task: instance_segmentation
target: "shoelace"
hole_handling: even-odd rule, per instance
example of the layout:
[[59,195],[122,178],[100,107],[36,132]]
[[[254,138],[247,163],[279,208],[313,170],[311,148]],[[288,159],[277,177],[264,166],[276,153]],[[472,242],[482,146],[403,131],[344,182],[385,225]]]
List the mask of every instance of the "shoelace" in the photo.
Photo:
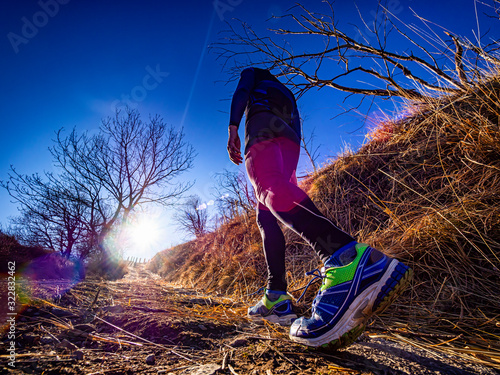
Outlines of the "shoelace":
[[[306,272],[305,275],[308,276],[314,276],[308,283],[306,286],[295,290],[291,291],[291,293],[299,291],[303,289],[305,289],[304,290],[300,296],[296,301],[298,303],[303,297],[307,291],[310,285],[318,280],[318,279],[322,280],[327,277],[324,275],[325,271],[325,270],[324,266],[320,269],[315,269],[311,271]],[[246,295],[248,296],[252,296],[258,294],[266,289],[265,287],[261,287],[256,291],[252,293],[248,294]]]
[[252,293],[245,295],[248,296],[252,296],[260,293],[266,289],[265,287],[260,287],[258,290]]
[[323,280],[326,276],[322,275],[324,274],[324,266],[321,270],[319,269],[315,269],[311,271],[306,272],[305,275],[308,276],[314,276],[308,283],[305,287],[295,290],[297,291],[303,289],[305,289],[297,300],[297,303],[302,299],[311,284],[319,279]]

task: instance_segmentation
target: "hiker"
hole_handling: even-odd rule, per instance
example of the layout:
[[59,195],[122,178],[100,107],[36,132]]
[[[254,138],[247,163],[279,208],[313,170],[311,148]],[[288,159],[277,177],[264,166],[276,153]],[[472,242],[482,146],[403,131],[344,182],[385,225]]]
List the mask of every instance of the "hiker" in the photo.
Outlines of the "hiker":
[[[327,344],[333,347],[345,346],[353,342],[362,333],[368,318],[386,308],[408,283],[411,276],[411,270],[402,263],[387,256],[366,244],[358,243],[354,238],[337,227],[321,213],[305,192],[297,186],[296,171],[300,153],[301,123],[294,95],[268,70],[252,67],[243,70],[232,100],[230,111],[228,150],[230,160],[237,165],[242,164],[241,143],[238,132],[240,122],[245,112],[245,129],[244,160],[247,173],[255,191],[258,202],[256,209],[256,220],[261,233],[268,272],[267,286],[263,297],[255,306],[248,308],[248,317],[256,322],[263,319],[283,325],[290,325],[290,340],[314,347]],[[292,298],[287,292],[287,281],[285,275],[285,239],[278,222],[279,221],[295,231],[312,247],[324,265],[323,269],[310,273],[322,278],[322,285],[313,303],[311,318],[298,318],[293,309]]]

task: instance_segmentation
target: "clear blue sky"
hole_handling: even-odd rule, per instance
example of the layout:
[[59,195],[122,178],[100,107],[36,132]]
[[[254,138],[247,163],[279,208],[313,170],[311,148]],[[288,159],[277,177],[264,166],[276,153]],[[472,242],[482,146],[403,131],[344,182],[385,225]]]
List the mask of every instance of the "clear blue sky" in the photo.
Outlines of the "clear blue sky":
[[[221,8],[215,9],[213,0],[160,1],[60,0],[7,0],[0,3],[0,120],[2,132],[0,139],[0,180],[6,180],[10,164],[23,174],[53,170],[48,150],[55,131],[61,128],[95,131],[99,126],[101,119],[113,115],[114,107],[125,98],[146,117],[150,114],[160,114],[169,125],[184,126],[186,138],[198,151],[194,169],[183,177],[197,180],[191,194],[198,194],[205,201],[212,199],[213,174],[228,168],[237,169],[227,158],[226,146],[229,99],[236,82],[225,85],[221,82],[230,78],[223,72],[215,54],[208,53],[206,45],[217,41],[219,31],[227,29],[226,21],[237,18],[245,21],[261,32],[277,24],[266,20],[273,14],[282,15],[294,2],[279,0],[219,0]],[[343,96],[330,89],[307,94],[299,103],[299,107],[307,120],[304,124],[306,134],[315,127],[323,161],[338,154],[346,142],[356,148],[363,142],[366,128],[351,133],[360,126],[360,118],[353,114],[331,119],[341,112],[340,103]],[[414,16],[412,10],[424,17],[471,39],[478,28],[475,16],[476,9],[474,0],[440,1],[391,0],[387,4],[403,21],[423,26]],[[182,235],[170,224],[167,213],[161,215],[163,234],[154,249],[149,249],[142,254],[149,257],[156,251],[182,241]],[[338,1],[335,8],[339,20],[347,31],[354,29],[349,23],[360,24],[356,9],[351,2]],[[8,219],[18,213],[3,188],[0,192],[0,224],[8,227]],[[367,20],[372,19],[377,0],[358,0],[358,5]],[[312,10],[328,12],[328,8],[318,0],[306,0],[301,3]],[[477,8],[480,14],[489,9],[479,4]],[[148,74],[157,79],[143,81]],[[482,34],[489,25],[480,25]],[[308,167],[303,158],[302,171]]]

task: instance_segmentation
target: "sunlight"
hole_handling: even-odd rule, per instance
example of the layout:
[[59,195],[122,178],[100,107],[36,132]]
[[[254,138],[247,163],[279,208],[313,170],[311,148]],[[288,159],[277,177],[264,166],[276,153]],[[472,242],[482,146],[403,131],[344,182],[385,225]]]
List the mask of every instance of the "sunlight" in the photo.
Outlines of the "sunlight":
[[141,217],[137,222],[130,226],[129,231],[129,235],[133,245],[140,249],[145,249],[150,247],[158,241],[160,232],[157,222],[148,218]]

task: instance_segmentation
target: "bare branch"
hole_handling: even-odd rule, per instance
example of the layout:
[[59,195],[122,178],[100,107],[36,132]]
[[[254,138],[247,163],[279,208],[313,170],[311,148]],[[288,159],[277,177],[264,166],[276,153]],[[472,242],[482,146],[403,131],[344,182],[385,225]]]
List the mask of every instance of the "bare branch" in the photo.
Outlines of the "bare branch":
[[462,58],[463,58],[463,48],[459,41],[459,39],[453,35],[448,32],[444,32],[451,37],[454,43],[456,48],[455,57],[455,63],[457,74],[463,86],[467,86],[468,82],[467,77],[464,70]]
[[196,196],[191,196],[186,199],[185,203],[180,206],[173,217],[177,222],[178,228],[198,238],[207,232],[207,227],[208,215],[206,207],[202,207],[202,203],[200,197]]
[[[240,22],[239,28],[231,24],[225,39],[211,47],[217,51],[225,66],[232,64],[231,72],[235,73],[245,67],[256,65],[279,71],[275,74],[287,79],[286,83],[299,98],[312,88],[330,87],[344,92],[368,96],[389,97],[399,97],[419,100],[427,96],[462,93],[476,77],[473,69],[465,70],[464,59],[465,50],[471,51],[490,63],[498,64],[499,60],[492,54],[479,47],[451,35],[455,48],[455,52],[435,33],[435,38],[440,45],[445,47],[443,51],[432,52],[417,42],[394,23],[391,18],[397,18],[379,4],[382,17],[371,31],[376,38],[376,42],[372,43],[366,38],[359,40],[349,35],[337,26],[332,2],[328,4],[331,14],[320,14],[312,12],[300,4],[292,8],[292,12],[277,18],[292,21],[295,27],[279,28],[268,30],[276,36],[280,36],[285,39],[257,35],[247,24]],[[388,48],[391,33],[396,33],[404,38],[413,46],[418,48],[418,54],[411,52],[399,53]],[[295,51],[292,47],[294,38],[311,38],[307,50]],[[439,62],[435,55],[452,60],[454,58],[456,75],[450,72],[446,65]],[[314,48],[318,37],[323,40],[323,48]],[[428,21],[418,17],[427,25]],[[408,26],[412,31],[416,31],[414,27]],[[368,28],[366,22],[362,19],[363,24]]]

